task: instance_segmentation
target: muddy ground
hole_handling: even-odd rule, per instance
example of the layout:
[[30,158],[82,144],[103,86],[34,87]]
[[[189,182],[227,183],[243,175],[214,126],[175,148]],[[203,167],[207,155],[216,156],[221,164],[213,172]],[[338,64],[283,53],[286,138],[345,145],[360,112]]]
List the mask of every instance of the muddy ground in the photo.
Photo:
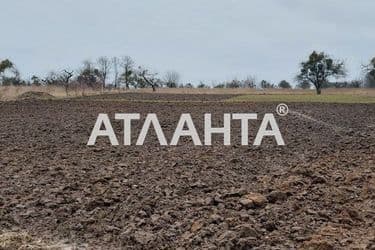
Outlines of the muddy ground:
[[[181,113],[190,113],[203,140],[203,113],[213,113],[215,119],[222,120],[223,113],[256,112],[261,119],[264,113],[274,112],[277,103],[220,103],[208,102],[160,103],[111,100],[90,98],[78,100],[43,100],[7,102],[0,103],[0,233],[26,232],[33,237],[52,243],[60,242],[90,249],[218,249],[375,249],[375,104],[289,104],[291,112],[285,117],[276,117],[287,146],[277,146],[273,139],[266,139],[260,147],[240,146],[240,122],[232,122],[232,146],[223,146],[222,137],[214,137],[214,146],[193,146],[190,140],[182,140],[177,147],[161,147],[152,132],[143,146],[110,146],[108,140],[100,139],[95,147],[85,146],[99,113],[109,113],[120,142],[122,138],[121,122],[114,122],[114,113],[136,112],[157,114],[169,141]],[[260,122],[250,122],[250,141],[253,141]],[[133,144],[137,137],[143,122],[133,122]],[[216,100],[217,96],[204,96],[205,100]],[[183,100],[191,100],[192,96],[183,96]],[[143,94],[138,98],[148,100]]]

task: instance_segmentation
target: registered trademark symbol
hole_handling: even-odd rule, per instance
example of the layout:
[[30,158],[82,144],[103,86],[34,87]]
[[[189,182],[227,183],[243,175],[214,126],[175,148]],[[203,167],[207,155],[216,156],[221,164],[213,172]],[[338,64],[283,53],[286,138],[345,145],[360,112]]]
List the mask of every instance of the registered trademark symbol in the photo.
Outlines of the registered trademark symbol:
[[288,106],[286,104],[282,103],[280,104],[276,107],[276,111],[279,116],[286,116],[288,114],[289,110]]

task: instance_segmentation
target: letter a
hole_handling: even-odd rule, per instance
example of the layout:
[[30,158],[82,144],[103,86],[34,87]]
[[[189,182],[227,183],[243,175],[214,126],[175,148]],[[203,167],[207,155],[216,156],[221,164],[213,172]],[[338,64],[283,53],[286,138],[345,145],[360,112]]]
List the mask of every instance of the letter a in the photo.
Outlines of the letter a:
[[[193,122],[190,114],[182,114],[180,118],[179,122],[177,126],[172,139],[170,145],[177,145],[180,137],[183,136],[189,136],[192,138],[194,145],[202,145],[202,144],[199,138],[197,131]],[[184,130],[184,125],[186,124],[187,126],[187,130]]]
[[[88,145],[90,146],[95,145],[97,137],[100,136],[108,136],[108,137],[110,141],[111,145],[119,145],[119,143],[117,139],[110,121],[108,115],[106,114],[99,114],[96,122],[93,129],[87,144]],[[101,129],[102,123],[106,129],[102,130]]]
[[[265,114],[260,127],[257,134],[253,145],[257,146],[261,145],[261,143],[263,139],[263,137],[268,136],[274,136],[278,145],[285,145],[285,143],[283,139],[276,121],[273,114]],[[271,130],[267,130],[268,123],[269,125],[270,123]]]

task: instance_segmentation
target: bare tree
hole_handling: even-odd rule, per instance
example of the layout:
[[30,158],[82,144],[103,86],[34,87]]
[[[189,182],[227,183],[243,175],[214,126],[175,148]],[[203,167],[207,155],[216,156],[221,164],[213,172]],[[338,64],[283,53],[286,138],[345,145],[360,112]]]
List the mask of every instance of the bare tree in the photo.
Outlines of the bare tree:
[[275,85],[265,80],[262,80],[260,83],[260,87],[263,89],[271,88],[275,88]]
[[59,83],[58,84],[59,79],[58,78],[58,74],[56,72],[52,71],[51,70],[43,80],[42,78],[43,85],[47,86],[50,85],[58,85]]
[[47,86],[49,85],[60,86],[64,87],[66,94],[67,97],[68,95],[68,90],[70,83],[70,81],[73,76],[73,71],[70,71],[64,70],[60,73],[59,73],[52,71],[47,74],[47,75],[44,79],[40,79],[36,76],[33,76],[31,79],[35,85],[39,85],[42,83]]
[[252,76],[247,76],[245,80],[243,80],[243,87],[246,88],[256,88],[256,77]]
[[240,81],[236,78],[226,83],[225,86],[227,88],[240,88],[241,86],[241,81]]
[[106,81],[111,68],[111,60],[108,59],[108,57],[99,57],[97,61],[98,71],[99,69],[99,74],[102,85],[102,92],[103,92],[106,85]]
[[83,62],[83,67],[79,70],[77,78],[77,81],[82,92],[82,96],[83,94],[84,96],[86,87],[95,88],[99,86],[103,86],[101,80],[101,76],[98,69],[96,69],[90,61],[87,60]]
[[66,96],[69,96],[68,91],[69,86],[70,82],[70,79],[74,76],[73,71],[71,71],[63,70],[63,71],[60,77],[66,93]]
[[167,87],[170,88],[175,88],[177,87],[180,80],[180,74],[176,71],[167,71],[164,77],[164,81]]
[[137,74],[141,84],[142,82],[149,86],[151,86],[154,92],[155,92],[157,87],[159,87],[161,82],[160,79],[156,78],[157,73],[150,73],[149,70],[146,69],[140,66],[138,68],[138,74]]
[[131,84],[134,79],[134,67],[135,63],[133,59],[129,56],[123,56],[121,60],[121,65],[123,69],[122,71],[121,78],[122,82],[126,83],[125,84],[126,89],[129,89],[130,84]]
[[375,56],[370,62],[368,65],[363,65],[363,70],[365,74],[365,87],[374,88],[375,88]]
[[112,59],[112,63],[114,75],[114,85],[116,89],[117,87],[118,89],[120,80],[119,77],[119,69],[120,61],[118,57],[113,57]]

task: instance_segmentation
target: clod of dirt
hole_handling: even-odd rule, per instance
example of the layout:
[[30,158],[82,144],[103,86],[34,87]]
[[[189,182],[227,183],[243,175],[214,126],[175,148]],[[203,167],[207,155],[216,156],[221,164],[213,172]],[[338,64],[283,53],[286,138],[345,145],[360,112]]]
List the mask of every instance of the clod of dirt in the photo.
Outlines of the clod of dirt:
[[243,207],[248,208],[253,208],[255,207],[254,203],[251,199],[245,198],[241,198],[239,201],[239,202]]
[[210,217],[210,223],[216,224],[224,220],[224,218],[217,214],[212,214]]
[[219,236],[218,239],[219,245],[223,246],[224,245],[229,244],[234,240],[236,239],[238,235],[233,231],[229,230],[226,231]]
[[199,230],[203,227],[203,225],[201,221],[196,221],[192,224],[191,229],[192,232],[197,232]]
[[267,202],[267,198],[261,194],[257,193],[249,193],[245,195],[240,199],[240,202],[242,205],[247,204],[244,206],[252,206],[250,205],[251,203],[256,207],[264,207]]
[[54,96],[50,94],[45,92],[33,91],[29,91],[22,94],[17,97],[18,100],[47,100],[56,98]]
[[267,195],[267,198],[270,203],[276,203],[274,202],[286,200],[288,196],[286,192],[278,191],[273,191]]
[[138,244],[145,245],[146,245],[153,241],[154,239],[154,235],[151,233],[144,231],[140,231],[142,230],[138,231],[137,231],[134,236],[135,240]]
[[231,189],[223,195],[225,196],[223,197],[237,197],[237,196],[239,197],[246,194],[247,193],[246,189],[241,188],[239,189],[231,188],[233,189]]
[[253,227],[255,226],[251,224],[243,224],[235,227],[236,231],[238,231],[240,235],[241,238],[245,238],[250,237],[257,238],[259,235],[259,233],[257,229]]

